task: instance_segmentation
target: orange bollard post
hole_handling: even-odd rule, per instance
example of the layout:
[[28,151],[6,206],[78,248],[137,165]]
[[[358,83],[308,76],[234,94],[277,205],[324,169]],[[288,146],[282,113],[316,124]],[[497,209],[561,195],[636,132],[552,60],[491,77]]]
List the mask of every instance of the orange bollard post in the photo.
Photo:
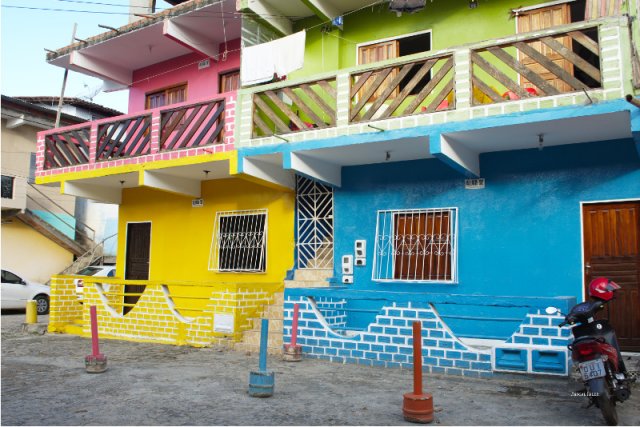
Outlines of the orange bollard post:
[[414,388],[413,393],[407,393],[403,395],[403,415],[406,421],[417,423],[429,423],[433,421],[433,402],[432,395],[428,393],[423,393],[422,384],[422,350],[421,327],[421,322],[415,321],[413,324],[413,355],[414,377]]

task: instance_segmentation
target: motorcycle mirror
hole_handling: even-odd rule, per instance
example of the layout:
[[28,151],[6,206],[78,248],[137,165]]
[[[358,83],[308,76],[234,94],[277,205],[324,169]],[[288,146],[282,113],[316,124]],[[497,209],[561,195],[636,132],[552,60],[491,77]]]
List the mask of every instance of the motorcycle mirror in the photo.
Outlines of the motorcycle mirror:
[[560,311],[558,308],[551,306],[550,306],[546,308],[545,311],[548,315],[552,315],[560,313]]

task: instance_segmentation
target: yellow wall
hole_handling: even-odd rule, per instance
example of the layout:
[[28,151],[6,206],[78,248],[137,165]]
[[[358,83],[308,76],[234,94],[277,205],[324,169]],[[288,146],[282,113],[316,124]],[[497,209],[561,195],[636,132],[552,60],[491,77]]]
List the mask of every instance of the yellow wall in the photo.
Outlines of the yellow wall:
[[[202,182],[202,196],[204,207],[192,208],[192,198],[147,188],[124,189],[119,212],[119,232],[117,276],[124,277],[126,246],[126,227],[128,222],[151,222],[150,280],[159,281],[199,282],[262,283],[282,282],[287,270],[292,268],[294,263],[294,194],[264,187],[238,178]],[[216,211],[268,209],[268,226],[267,267],[265,273],[219,273],[208,270],[210,251]]]
[[51,276],[60,272],[73,262],[73,254],[58,245],[33,229],[16,219],[12,219],[10,223],[3,223],[1,231],[2,267],[11,270],[29,280],[44,283],[49,280]]

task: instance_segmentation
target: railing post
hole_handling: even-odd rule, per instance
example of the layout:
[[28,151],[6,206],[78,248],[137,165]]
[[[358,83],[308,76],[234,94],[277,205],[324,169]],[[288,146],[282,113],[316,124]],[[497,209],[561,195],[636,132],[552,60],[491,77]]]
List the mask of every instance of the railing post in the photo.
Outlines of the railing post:
[[95,164],[97,159],[97,146],[99,142],[97,139],[98,135],[98,124],[92,121],[90,129],[89,158],[89,164]]
[[351,98],[350,94],[351,90],[351,83],[350,75],[347,73],[341,73],[336,76],[336,127],[343,127],[348,125],[349,121]]
[[472,72],[470,60],[470,49],[458,49],[453,52],[454,66],[454,82],[456,101],[455,100],[456,109],[468,108],[472,106],[472,79],[471,81]]
[[161,112],[158,110],[153,110],[151,118],[151,133],[150,150],[150,154],[154,154],[160,152],[160,142],[161,134],[160,136],[161,128],[160,130],[161,120]]

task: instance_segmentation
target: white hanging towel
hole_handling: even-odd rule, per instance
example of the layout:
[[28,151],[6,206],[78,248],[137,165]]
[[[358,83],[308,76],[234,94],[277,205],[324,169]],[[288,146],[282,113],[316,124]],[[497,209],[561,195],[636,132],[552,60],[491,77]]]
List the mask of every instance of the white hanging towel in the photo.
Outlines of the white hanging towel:
[[289,36],[276,40],[274,48],[275,73],[280,77],[287,75],[291,72],[302,68],[304,64],[305,41],[306,37],[306,31],[301,31]]
[[240,73],[242,85],[251,85],[270,81],[274,78],[274,73],[281,77],[290,73],[303,67],[304,61],[304,52],[306,36],[305,30],[300,32],[269,42],[245,48],[242,51],[241,62],[241,71]]
[[241,62],[241,69],[240,76],[242,86],[256,84],[272,80],[275,71],[273,58],[272,41],[242,49]]

